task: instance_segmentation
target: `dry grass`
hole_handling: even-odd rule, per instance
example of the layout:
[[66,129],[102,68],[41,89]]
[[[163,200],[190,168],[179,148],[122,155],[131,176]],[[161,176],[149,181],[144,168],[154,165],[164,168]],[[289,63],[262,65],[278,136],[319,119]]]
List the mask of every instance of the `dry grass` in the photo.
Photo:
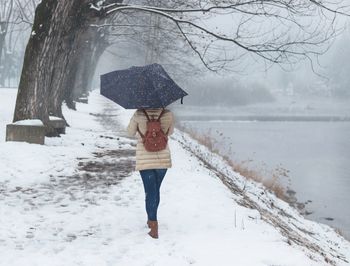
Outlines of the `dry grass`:
[[[201,144],[205,146],[212,152],[220,156],[232,169],[248,179],[250,179],[260,183],[279,198],[287,202],[290,202],[290,198],[286,192],[286,188],[281,184],[280,179],[282,177],[288,177],[288,170],[280,167],[277,168],[269,175],[263,171],[254,170],[247,165],[252,161],[250,160],[238,162],[231,157],[225,154],[218,148],[220,144],[224,145],[211,136],[211,129],[207,133],[201,134],[191,128],[180,125],[176,125],[179,129],[189,134],[192,138],[196,140]],[[221,132],[219,135],[223,135]]]
[[349,239],[346,235],[344,231],[342,229],[335,227],[334,228],[336,233],[346,239]]

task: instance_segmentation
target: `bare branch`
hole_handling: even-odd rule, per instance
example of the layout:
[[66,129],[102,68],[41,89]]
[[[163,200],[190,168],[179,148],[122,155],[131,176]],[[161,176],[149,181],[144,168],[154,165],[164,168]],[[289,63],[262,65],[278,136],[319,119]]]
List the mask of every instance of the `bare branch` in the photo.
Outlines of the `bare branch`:
[[[186,5],[181,1],[171,7],[167,6],[135,5],[117,3],[95,6],[93,8],[108,16],[120,12],[130,15],[134,12],[141,12],[157,15],[173,22],[184,39],[198,57],[207,68],[213,71],[218,69],[212,65],[214,62],[233,61],[241,56],[230,57],[226,52],[224,43],[228,43],[241,50],[257,56],[272,63],[289,63],[301,59],[307,59],[307,55],[319,55],[326,51],[322,47],[327,45],[330,40],[335,37],[338,31],[334,26],[337,15],[346,15],[346,6],[334,5],[324,1],[320,2],[316,0],[302,1],[278,0],[243,0],[241,1],[224,1],[219,4],[215,1],[197,1]],[[235,34],[229,35],[215,31],[202,23],[204,16],[222,16],[231,14],[241,19],[237,22],[233,20],[236,29]],[[211,44],[215,39],[223,43],[222,50],[223,57],[212,60],[208,59],[209,51],[213,48]],[[320,25],[313,21],[307,20],[307,18],[318,18]],[[251,31],[252,25],[260,27],[260,30]],[[195,44],[201,39],[201,45]],[[123,24],[123,25],[127,28],[128,24]],[[140,24],[135,27],[142,27]]]

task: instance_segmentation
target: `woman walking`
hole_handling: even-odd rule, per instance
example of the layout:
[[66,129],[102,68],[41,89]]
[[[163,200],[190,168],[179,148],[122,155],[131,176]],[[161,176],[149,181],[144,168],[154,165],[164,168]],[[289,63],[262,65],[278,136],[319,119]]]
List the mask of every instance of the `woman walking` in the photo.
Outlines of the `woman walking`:
[[154,109],[138,109],[133,115],[127,128],[128,136],[134,136],[138,132],[138,142],[136,148],[136,165],[135,170],[140,172],[143,183],[145,194],[145,205],[148,218],[147,224],[150,229],[149,235],[153,238],[158,238],[158,227],[157,212],[160,200],[160,187],[168,168],[172,166],[170,150],[167,141],[167,137],[173,133],[174,129],[174,119],[171,111],[161,108],[156,108]]

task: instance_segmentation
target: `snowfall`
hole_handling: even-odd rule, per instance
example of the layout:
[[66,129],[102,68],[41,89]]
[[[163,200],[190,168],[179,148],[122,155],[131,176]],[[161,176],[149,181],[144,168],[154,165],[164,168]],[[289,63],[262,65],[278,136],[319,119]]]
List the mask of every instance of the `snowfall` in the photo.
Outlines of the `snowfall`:
[[45,139],[45,146],[20,142],[5,142],[6,124],[11,123],[15,103],[16,89],[0,89],[0,265],[12,266],[19,265],[65,265],[87,265],[100,266],[124,265],[128,266],[141,265],[179,266],[184,265],[214,266],[275,265],[350,265],[350,243],[328,226],[305,219],[298,212],[266,190],[259,184],[249,180],[235,172],[219,157],[181,131],[176,130],[169,143],[172,154],[173,167],[169,170],[162,184],[160,205],[158,210],[159,230],[159,239],[153,239],[147,233],[145,205],[145,195],[139,172],[133,172],[135,139],[126,137],[125,128],[133,111],[124,109],[100,95],[97,90],[90,94],[88,104],[78,103],[76,112],[64,107],[64,114],[69,124],[64,136]]

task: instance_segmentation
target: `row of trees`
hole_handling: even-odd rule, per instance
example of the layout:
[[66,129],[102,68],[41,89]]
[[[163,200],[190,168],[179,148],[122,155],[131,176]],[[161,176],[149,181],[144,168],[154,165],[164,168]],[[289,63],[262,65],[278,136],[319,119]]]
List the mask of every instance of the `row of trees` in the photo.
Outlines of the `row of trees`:
[[[104,54],[103,59],[99,64],[103,71],[109,71],[103,66],[108,60],[107,65],[113,63],[114,66],[123,67],[127,67],[133,64],[139,65],[144,64],[159,63],[165,67],[172,77],[181,82],[184,76],[189,76],[201,73],[204,69],[199,63],[193,55],[190,47],[180,38],[175,25],[168,20],[152,13],[144,13],[140,14],[137,13],[126,16],[119,16],[120,22],[113,21],[109,24],[104,24],[96,27],[108,29],[107,32],[109,45]],[[164,6],[161,0],[148,0],[143,3],[148,6]]]
[[[36,9],[32,32],[26,49],[14,116],[14,121],[35,118],[47,123],[49,115],[63,117],[61,106],[63,101],[72,104],[79,93],[90,87],[91,79],[99,59],[109,46],[111,38],[117,41],[143,40],[151,46],[150,60],[159,60],[159,47],[163,46],[165,51],[175,43],[177,48],[190,49],[199,59],[206,68],[216,72],[244,58],[262,59],[268,64],[289,64],[321,54],[328,48],[329,41],[337,34],[336,21],[337,16],[347,11],[345,4],[324,1],[254,0],[228,0],[222,1],[206,0],[186,1],[180,0],[160,1],[132,1],[126,4],[121,0],[42,0]],[[230,22],[227,29],[215,25],[219,16]],[[154,39],[165,41],[154,46]],[[152,48],[157,50],[152,56]]]

